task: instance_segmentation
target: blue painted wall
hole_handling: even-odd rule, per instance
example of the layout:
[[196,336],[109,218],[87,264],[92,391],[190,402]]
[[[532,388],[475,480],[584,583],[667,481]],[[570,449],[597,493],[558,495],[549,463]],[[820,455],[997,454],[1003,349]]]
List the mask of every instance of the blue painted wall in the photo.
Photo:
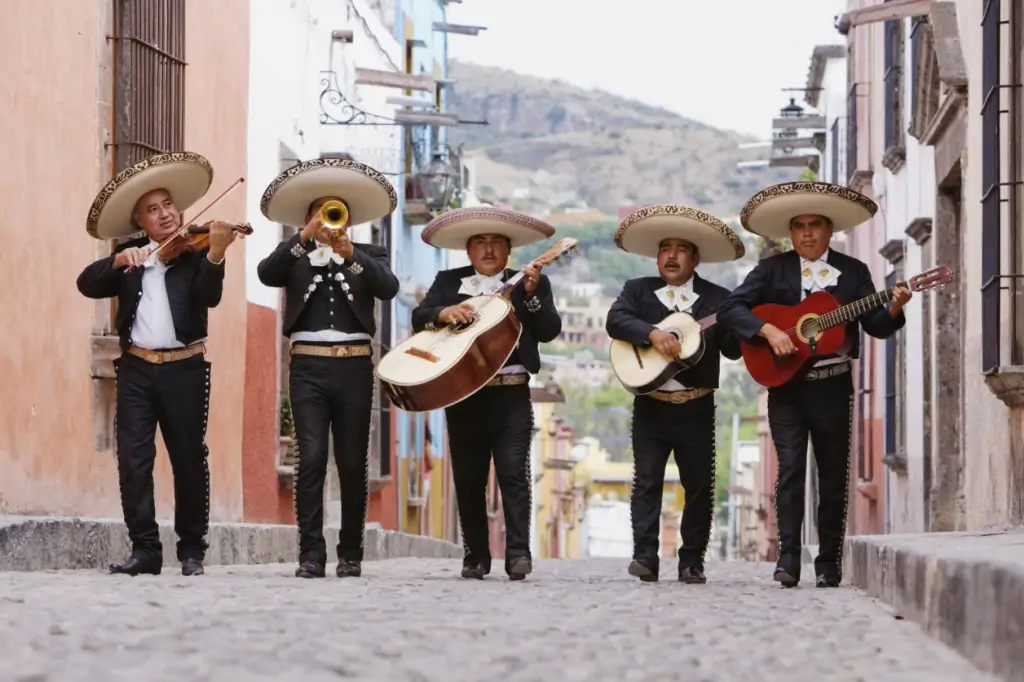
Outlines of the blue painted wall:
[[[442,0],[400,0],[396,13],[395,36],[403,50],[407,39],[423,40],[424,46],[413,47],[413,74],[433,74],[435,60],[441,64],[442,78],[447,78],[447,34],[433,31],[433,23],[446,21],[446,10]],[[448,268],[447,252],[429,246],[420,239],[421,225],[410,226],[400,220],[395,223],[393,268],[400,279],[411,277],[413,283],[429,287],[437,271]],[[394,440],[399,470],[391,473],[399,486],[408,486],[406,458],[412,453],[422,453],[424,448],[424,423],[428,421],[434,442],[435,469],[440,470],[440,460],[445,452],[446,437],[443,411],[421,414],[412,414],[396,409],[396,429]],[[432,151],[447,142],[444,127],[437,128],[437,139],[431,139],[431,128],[422,126],[414,129],[415,147],[427,153],[421,155],[423,164],[429,163]],[[397,298],[394,302],[394,317],[397,333],[395,344],[406,338],[403,330],[411,329],[411,307]],[[399,176],[396,188],[399,192],[398,214],[404,214],[406,177]],[[400,507],[398,513],[399,525],[404,524],[407,511]],[[413,35],[405,35],[406,19],[412,20]],[[403,138],[403,159],[407,152]],[[442,98],[447,96],[442,90]],[[398,495],[398,505],[402,504]]]

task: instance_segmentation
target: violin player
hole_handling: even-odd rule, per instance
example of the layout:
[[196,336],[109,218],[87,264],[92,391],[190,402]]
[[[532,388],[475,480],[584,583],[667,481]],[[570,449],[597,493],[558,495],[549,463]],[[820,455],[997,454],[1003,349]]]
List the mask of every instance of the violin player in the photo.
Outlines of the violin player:
[[182,214],[208,192],[214,171],[207,159],[190,151],[154,155],[120,172],[97,195],[88,213],[87,234],[99,240],[121,239],[142,231],[143,235],[119,244],[112,255],[89,264],[76,279],[79,291],[89,299],[118,298],[115,325],[122,355],[113,361],[116,378],[116,446],[122,509],[131,544],[131,554],[124,563],[110,565],[111,574],[160,574],[164,559],[155,510],[153,470],[156,452],[155,433],[159,426],[171,462],[174,479],[176,552],[184,576],[202,575],[209,521],[210,481],[206,435],[210,393],[210,364],[205,358],[208,310],[217,306],[222,298],[226,251],[237,235],[230,224],[220,221],[209,222],[209,249],[186,252],[168,262],[147,256],[182,227]]
[[[385,177],[373,168],[347,158],[320,158],[296,164],[270,183],[261,200],[261,212],[271,221],[302,229],[284,241],[258,265],[258,276],[263,285],[285,289],[282,333],[290,338],[289,392],[296,442],[294,499],[299,538],[297,578],[325,578],[327,555],[323,532],[324,496],[331,433],[341,489],[341,521],[336,572],[337,577],[360,577],[369,489],[368,452],[375,381],[371,345],[376,332],[375,301],[389,301],[397,295],[400,283],[391,268],[387,250],[378,245],[353,242],[348,233],[351,226],[375,221],[395,211],[398,195]],[[321,216],[324,206],[338,214],[327,226]]]

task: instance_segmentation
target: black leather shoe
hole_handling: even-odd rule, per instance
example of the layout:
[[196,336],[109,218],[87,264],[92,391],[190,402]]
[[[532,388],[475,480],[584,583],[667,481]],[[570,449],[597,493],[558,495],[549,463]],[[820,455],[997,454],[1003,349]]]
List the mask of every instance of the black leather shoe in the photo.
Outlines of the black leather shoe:
[[678,581],[688,584],[706,584],[707,580],[703,570],[699,568],[690,566],[680,566],[678,573]]
[[506,572],[510,580],[515,581],[524,580],[532,571],[532,560],[526,557],[517,557],[511,559],[506,562]]
[[204,569],[201,561],[193,558],[187,558],[181,562],[181,572],[183,576],[198,576],[204,574]]
[[157,557],[133,555],[125,562],[121,564],[111,564],[109,568],[110,574],[124,574],[134,576],[142,574],[160,575],[162,568],[162,559]]
[[336,574],[338,578],[349,577],[361,577],[361,563],[357,561],[345,560],[340,560],[336,569]]
[[781,566],[776,566],[773,576],[773,579],[778,582],[785,588],[795,588],[799,583],[800,577],[798,571],[794,571]]
[[840,584],[840,580],[838,576],[823,574],[819,574],[816,579],[816,587],[821,588],[838,588]]
[[326,573],[324,564],[312,559],[301,561],[295,573],[296,577],[309,579],[316,578],[324,578]]
[[635,559],[629,564],[628,571],[629,575],[639,578],[642,582],[658,582],[658,565],[650,565],[654,562],[649,562],[645,560]]
[[482,564],[474,564],[470,565],[463,565],[461,572],[461,577],[464,579],[475,579],[482,580],[486,576],[488,572]]

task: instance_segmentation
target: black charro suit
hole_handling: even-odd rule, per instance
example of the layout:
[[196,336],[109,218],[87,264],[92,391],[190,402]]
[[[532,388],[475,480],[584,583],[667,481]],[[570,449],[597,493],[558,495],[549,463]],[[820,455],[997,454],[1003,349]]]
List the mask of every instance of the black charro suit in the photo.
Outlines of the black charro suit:
[[[176,553],[187,575],[200,573],[207,546],[210,486],[207,445],[205,439],[209,408],[211,366],[202,353],[156,365],[131,353],[133,329],[142,297],[147,268],[141,266],[130,271],[114,267],[115,255],[129,248],[147,246],[151,239],[144,237],[120,243],[113,255],[98,260],[83,269],[76,282],[80,293],[91,299],[118,298],[115,326],[123,354],[113,362],[116,375],[116,442],[122,509],[132,546],[132,557],[126,564],[111,567],[117,573],[159,572],[163,551],[155,512],[153,470],[156,453],[155,436],[158,425],[172,463],[175,493],[175,531],[179,538]],[[213,264],[205,251],[184,253],[171,261],[162,275],[176,340],[187,347],[208,335],[208,309],[216,307],[222,298],[226,263]],[[151,314],[162,315],[155,307]]]
[[[342,520],[337,553],[339,560],[338,575],[360,575],[363,556],[365,521],[369,495],[368,452],[374,381],[370,343],[376,331],[375,307],[377,300],[392,300],[399,290],[399,281],[390,268],[387,250],[377,245],[354,243],[352,258],[315,267],[307,256],[318,246],[312,239],[303,244],[297,234],[284,241],[257,266],[258,276],[264,285],[286,289],[282,328],[285,335],[293,337],[289,380],[296,446],[295,507],[299,534],[299,577],[323,577],[327,558],[323,527],[323,488],[326,477],[330,436],[333,432],[335,457],[339,472]],[[357,350],[361,353],[331,357],[305,354],[328,345],[346,353]],[[294,339],[300,332],[319,336],[320,341]]]
[[[513,290],[510,299],[522,329],[518,346],[505,366],[521,365],[528,372],[518,384],[487,386],[461,402],[446,408],[450,453],[465,551],[463,576],[480,577],[489,572],[491,563],[486,504],[486,488],[492,456],[501,493],[506,533],[505,568],[511,577],[524,577],[513,565],[516,560],[530,560],[530,534],[532,482],[529,463],[533,426],[533,415],[528,376],[539,372],[541,364],[538,344],[554,340],[561,331],[562,323],[554,303],[550,281],[542,274],[533,295],[527,295],[520,284]],[[439,325],[438,316],[444,308],[468,300],[470,296],[459,293],[463,278],[476,274],[472,265],[439,272],[423,300],[412,312],[412,328],[417,332]],[[503,279],[507,281],[516,271],[506,268]]]
[[[659,568],[659,532],[665,467],[670,454],[674,454],[685,493],[685,504],[681,527],[682,546],[679,552],[680,578],[699,582],[703,575],[705,553],[709,542],[715,495],[715,403],[713,394],[702,395],[677,404],[657,399],[651,395],[666,397],[675,391],[667,389],[634,398],[633,423],[634,482],[630,500],[634,542],[634,561],[643,564],[656,578]],[[606,329],[611,338],[628,342],[639,347],[650,347],[649,335],[655,326],[673,312],[660,301],[655,292],[667,284],[659,277],[644,277],[627,281],[607,314]],[[697,365],[674,376],[674,380],[689,389],[715,389],[719,387],[720,354],[734,360],[740,357],[739,344],[734,335],[717,323],[705,331],[705,351]],[[694,273],[693,289],[697,299],[687,313],[699,320],[715,313],[730,292]]]
[[[853,385],[850,364],[847,360],[810,373],[787,384],[768,391],[768,411],[769,423],[778,458],[775,504],[779,534],[779,565],[776,576],[784,585],[793,586],[799,581],[801,560],[801,529],[803,520],[807,448],[810,439],[818,469],[820,497],[818,506],[819,554],[815,560],[815,570],[821,584],[838,585],[841,580],[842,554],[848,504]],[[765,323],[750,311],[758,305],[772,303],[791,306],[799,303],[804,296],[801,259],[794,250],[762,260],[723,303],[718,314],[718,323],[731,329],[743,340],[754,340]],[[841,273],[836,284],[825,289],[842,304],[847,304],[876,292],[868,266],[858,259],[830,249],[823,258]],[[888,338],[904,326],[906,321],[902,311],[894,318],[885,307],[864,314],[847,326],[848,358],[858,358],[860,354],[859,327],[868,335],[881,339]]]

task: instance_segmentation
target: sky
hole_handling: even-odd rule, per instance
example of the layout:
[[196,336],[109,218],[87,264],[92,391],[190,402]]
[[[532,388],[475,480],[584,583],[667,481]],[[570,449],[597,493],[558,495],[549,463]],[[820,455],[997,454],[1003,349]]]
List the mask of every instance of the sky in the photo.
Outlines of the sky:
[[716,127],[769,139],[772,119],[792,95],[801,100],[804,93],[785,93],[782,88],[804,87],[813,46],[820,44],[841,44],[846,40],[833,29],[834,17],[846,8],[846,0],[462,0],[461,4],[448,4],[448,22],[488,27],[477,36],[449,34],[449,58],[505,68],[528,75],[560,79],[584,87],[594,87],[664,108]]

